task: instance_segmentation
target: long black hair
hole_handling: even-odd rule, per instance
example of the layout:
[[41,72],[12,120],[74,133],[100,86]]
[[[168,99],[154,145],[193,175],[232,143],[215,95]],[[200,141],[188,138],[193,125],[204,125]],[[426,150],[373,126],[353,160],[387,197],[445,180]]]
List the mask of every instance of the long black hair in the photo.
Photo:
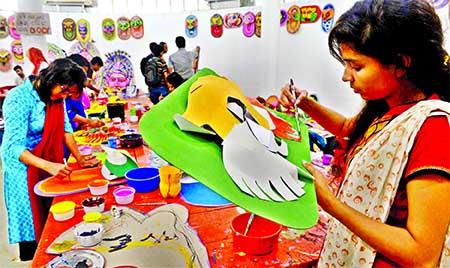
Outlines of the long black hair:
[[48,103],[50,101],[51,91],[54,86],[58,84],[61,85],[66,85],[70,86],[77,85],[77,87],[82,88],[86,80],[86,74],[82,68],[77,64],[71,60],[67,59],[56,59],[46,68],[40,71],[34,83],[37,92],[40,98],[44,103]]
[[[414,84],[427,96],[436,93],[442,100],[449,101],[450,81],[450,70],[445,60],[448,55],[443,45],[444,37],[441,22],[433,7],[426,0],[363,0],[356,3],[338,19],[330,33],[328,43],[330,52],[339,62],[344,63],[340,53],[340,44],[348,44],[361,53],[379,60],[384,66],[393,64],[406,70],[406,78]],[[359,114],[356,126],[350,137],[349,147],[362,136],[374,119],[385,114],[389,108],[386,102],[382,99],[378,100],[368,101]],[[401,55],[410,56],[411,64],[407,67],[403,66]]]

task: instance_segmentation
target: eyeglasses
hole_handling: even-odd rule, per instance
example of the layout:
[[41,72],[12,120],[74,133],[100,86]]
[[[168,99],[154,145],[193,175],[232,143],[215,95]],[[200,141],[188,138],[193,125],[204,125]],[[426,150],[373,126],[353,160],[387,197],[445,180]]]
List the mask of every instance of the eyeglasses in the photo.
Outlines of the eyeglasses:
[[76,91],[76,85],[70,85],[72,86],[66,85],[62,85],[62,86],[58,84],[57,86],[56,84],[56,88],[61,90],[60,91],[56,93],[61,94],[68,94],[70,95],[78,93],[78,91]]

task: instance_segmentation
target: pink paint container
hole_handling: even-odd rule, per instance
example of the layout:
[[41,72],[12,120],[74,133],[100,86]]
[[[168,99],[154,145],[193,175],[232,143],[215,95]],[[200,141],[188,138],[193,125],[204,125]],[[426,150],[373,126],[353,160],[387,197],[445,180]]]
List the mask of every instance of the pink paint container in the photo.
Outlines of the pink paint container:
[[324,165],[329,165],[331,162],[333,158],[333,155],[329,154],[323,154],[322,159],[323,166]]
[[126,186],[124,187],[120,187],[114,190],[113,193],[115,200],[117,204],[124,205],[132,203],[134,199],[135,189],[132,187]]

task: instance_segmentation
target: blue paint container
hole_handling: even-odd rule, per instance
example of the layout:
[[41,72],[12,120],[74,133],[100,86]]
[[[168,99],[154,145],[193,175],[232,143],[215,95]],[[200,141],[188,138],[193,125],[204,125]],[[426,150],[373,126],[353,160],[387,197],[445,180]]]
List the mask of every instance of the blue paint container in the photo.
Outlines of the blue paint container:
[[157,168],[147,167],[138,168],[132,169],[125,173],[126,178],[129,186],[133,187],[137,192],[150,192],[158,189],[160,181],[159,175],[159,171]]

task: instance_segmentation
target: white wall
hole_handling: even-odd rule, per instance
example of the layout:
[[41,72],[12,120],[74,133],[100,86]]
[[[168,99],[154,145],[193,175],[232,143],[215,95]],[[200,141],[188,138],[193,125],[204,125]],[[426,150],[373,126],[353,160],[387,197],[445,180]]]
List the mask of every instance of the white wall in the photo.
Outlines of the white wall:
[[[341,81],[342,67],[336,60],[329,55],[327,43],[327,34],[322,31],[320,21],[313,24],[303,24],[299,32],[293,35],[288,33],[284,27],[279,29],[277,73],[275,77],[275,89],[270,87],[264,78],[267,77],[267,52],[262,40],[256,37],[250,38],[243,37],[242,28],[234,29],[225,29],[222,38],[213,38],[210,33],[210,18],[215,12],[223,15],[232,11],[239,11],[244,13],[248,10],[255,12],[260,11],[260,7],[233,10],[198,11],[174,13],[170,14],[153,14],[143,12],[139,15],[144,19],[145,35],[140,41],[132,38],[126,41],[117,38],[113,41],[106,41],[101,34],[101,21],[108,16],[115,19],[123,15],[130,17],[136,14],[108,14],[96,9],[94,13],[51,13],[52,35],[47,37],[47,41],[58,45],[67,51],[74,41],[68,42],[62,36],[61,22],[65,17],[70,17],[76,21],[80,18],[86,18],[91,24],[91,36],[102,55],[117,49],[126,50],[130,55],[135,68],[136,84],[141,88],[146,88],[139,67],[140,59],[149,52],[148,44],[152,41],[166,41],[169,46],[169,51],[166,57],[177,50],[173,39],[178,35],[184,35],[184,21],[186,16],[190,14],[196,15],[199,23],[197,38],[186,38],[188,49],[192,49],[197,45],[201,46],[200,67],[208,67],[236,82],[246,95],[254,97],[260,95],[265,97],[272,94],[279,95],[279,88],[293,78],[297,86],[305,88],[318,95],[320,101],[346,115],[354,114],[359,110],[360,98],[352,92],[348,85]],[[337,17],[352,5],[353,0],[317,0],[308,2],[308,4],[316,4],[321,7],[330,2],[334,4]],[[446,47],[450,52],[448,6],[444,9],[438,10],[442,17],[447,38]],[[12,71],[5,73],[0,73],[0,85],[11,84],[14,80],[16,74]],[[9,49],[12,38],[0,39],[0,48]],[[280,5],[286,8],[295,3],[301,6],[306,4],[303,1]],[[32,70],[27,58],[24,72],[28,73]],[[13,12],[0,12],[0,14],[8,16]],[[102,10],[113,10],[105,6]]]

